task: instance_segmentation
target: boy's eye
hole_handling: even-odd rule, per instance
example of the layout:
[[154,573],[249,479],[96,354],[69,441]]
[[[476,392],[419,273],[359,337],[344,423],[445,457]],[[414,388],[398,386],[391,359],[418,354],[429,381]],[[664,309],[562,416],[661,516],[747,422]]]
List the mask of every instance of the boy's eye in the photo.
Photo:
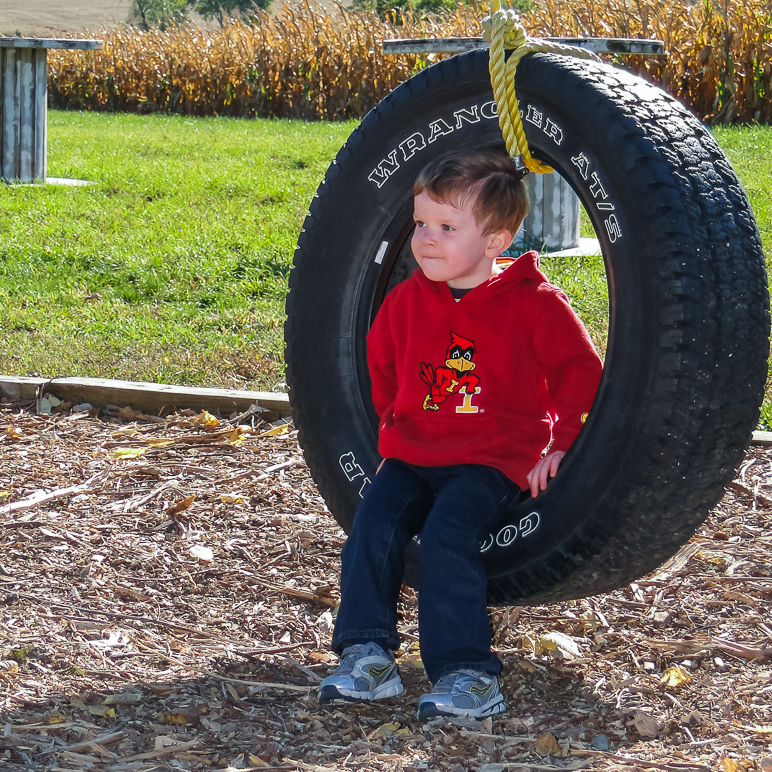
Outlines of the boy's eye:
[[419,220],[415,220],[415,224],[417,228],[421,228],[426,227],[426,226],[425,222]]
[[455,230],[452,225],[445,224],[443,225],[442,226],[442,230],[448,232]]

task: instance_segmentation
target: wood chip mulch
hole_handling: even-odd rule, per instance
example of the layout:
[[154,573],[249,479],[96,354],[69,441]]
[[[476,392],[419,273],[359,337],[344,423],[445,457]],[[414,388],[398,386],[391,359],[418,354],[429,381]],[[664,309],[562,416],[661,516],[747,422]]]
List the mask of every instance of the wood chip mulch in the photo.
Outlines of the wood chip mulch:
[[264,425],[252,414],[217,420],[207,414],[178,414],[162,419],[116,410],[35,415],[31,406],[0,404],[0,770],[287,770],[480,770],[663,770],[675,772],[772,772],[772,450],[752,447],[735,482],[695,537],[661,570],[609,595],[544,607],[491,609],[495,642],[505,664],[503,684],[509,712],[482,722],[438,720],[422,725],[415,720],[416,699],[429,687],[416,652],[416,595],[406,589],[401,608],[404,645],[400,661],[406,694],[376,705],[320,710],[315,694],[317,684],[336,665],[329,649],[343,534],[327,512],[304,465],[292,425]]

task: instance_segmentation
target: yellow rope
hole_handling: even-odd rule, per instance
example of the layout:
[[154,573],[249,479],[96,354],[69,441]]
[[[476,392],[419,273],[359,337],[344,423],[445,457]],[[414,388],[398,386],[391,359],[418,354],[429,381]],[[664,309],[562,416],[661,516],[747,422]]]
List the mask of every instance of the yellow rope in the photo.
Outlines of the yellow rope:
[[[516,12],[510,9],[504,10],[500,8],[499,0],[495,0],[493,13],[482,21],[484,39],[490,42],[489,70],[501,129],[509,155],[513,158],[520,155],[528,171],[544,174],[552,171],[551,167],[530,155],[515,91],[515,76],[517,65],[523,56],[531,52],[548,52],[598,61],[599,57],[592,52],[579,48],[528,37]],[[507,60],[505,50],[514,50]]]

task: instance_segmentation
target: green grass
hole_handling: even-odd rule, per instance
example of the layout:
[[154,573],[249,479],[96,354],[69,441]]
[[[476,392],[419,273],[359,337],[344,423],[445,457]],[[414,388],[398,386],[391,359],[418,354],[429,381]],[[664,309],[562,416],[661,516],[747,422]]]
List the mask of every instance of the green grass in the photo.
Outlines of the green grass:
[[[729,127],[713,131],[718,142],[734,166],[753,207],[764,250],[768,271],[772,276],[772,127],[764,126],[753,127]],[[761,412],[760,427],[767,430],[772,429],[772,359],[771,357],[765,399]]]
[[49,113],[49,176],[89,180],[89,187],[39,186],[0,186],[0,374],[82,375],[181,383],[273,389],[281,382],[283,303],[295,241],[309,202],[329,163],[354,126],[350,124],[65,113]]
[[[49,176],[90,180],[88,187],[0,186],[0,373],[12,375],[81,375],[204,385],[274,389],[282,383],[283,304],[295,241],[309,203],[327,167],[355,124],[66,113],[53,110],[49,115]],[[768,262],[772,261],[772,127],[716,129],[715,135],[736,168],[754,207]],[[548,274],[566,290],[600,347],[605,349],[607,294],[602,261],[596,256],[543,261]],[[768,398],[763,421],[772,422],[772,400]]]

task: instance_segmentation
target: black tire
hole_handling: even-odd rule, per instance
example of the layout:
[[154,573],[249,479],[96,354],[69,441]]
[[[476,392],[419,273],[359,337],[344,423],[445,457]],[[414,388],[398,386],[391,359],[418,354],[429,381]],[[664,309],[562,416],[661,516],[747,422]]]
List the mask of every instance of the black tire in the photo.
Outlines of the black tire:
[[[603,379],[590,418],[545,494],[516,504],[485,546],[490,602],[495,605],[553,602],[614,590],[660,566],[695,532],[732,478],[756,424],[766,375],[769,323],[767,282],[761,243],[749,205],[734,172],[706,129],[684,108],[658,88],[613,67],[544,55],[529,55],[519,64],[516,85],[531,151],[560,171],[577,193],[594,224],[602,248],[609,285],[610,325]],[[493,108],[485,52],[473,52],[434,65],[398,88],[365,118],[331,165],[306,218],[291,273],[285,333],[288,382],[301,444],[312,474],[334,517],[348,531],[362,490],[378,465],[376,419],[370,402],[365,353],[365,335],[386,292],[410,273],[411,187],[417,172],[431,159],[457,148],[503,146]],[[416,553],[408,551],[408,577],[415,576]]]

